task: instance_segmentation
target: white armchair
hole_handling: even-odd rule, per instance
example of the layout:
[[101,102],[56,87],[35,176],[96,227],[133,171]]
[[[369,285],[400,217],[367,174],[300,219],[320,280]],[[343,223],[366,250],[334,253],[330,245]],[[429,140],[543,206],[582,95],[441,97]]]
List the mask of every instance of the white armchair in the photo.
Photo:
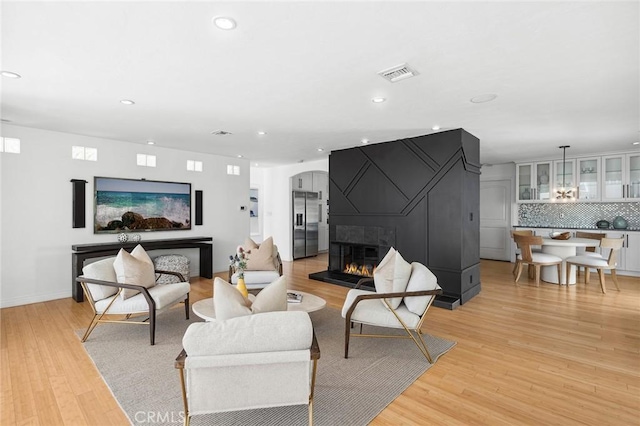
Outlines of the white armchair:
[[[427,347],[422,335],[421,327],[425,319],[427,311],[431,305],[435,296],[442,293],[441,289],[434,274],[425,266],[414,261],[410,266],[410,276],[403,286],[395,291],[381,292],[359,289],[362,285],[369,283],[373,284],[374,278],[364,278],[359,281],[355,288],[350,290],[347,295],[342,310],[342,315],[345,320],[345,358],[348,358],[350,337],[388,337],[411,338],[430,363],[433,363]],[[407,335],[390,335],[362,334],[362,324],[390,328],[404,329]],[[360,323],[360,333],[351,333],[354,323]]]
[[[243,248],[248,255],[248,269],[244,271],[244,279],[246,287],[250,290],[263,288],[283,275],[283,268],[278,249],[270,236],[264,242],[258,245],[250,239],[237,249]],[[235,285],[238,283],[238,274],[234,267],[230,265],[228,282]]]
[[[179,272],[153,270],[153,262],[148,257],[142,248],[138,246],[131,252],[144,260],[141,262],[122,250],[117,257],[111,257],[83,266],[83,275],[76,279],[81,284],[86,297],[91,306],[94,315],[82,339],[84,343],[98,324],[103,323],[143,324],[150,326],[150,344],[155,345],[155,330],[156,314],[165,310],[180,302],[184,302],[186,319],[189,319],[189,299],[190,285]],[[129,258],[129,268],[133,262],[138,266],[142,265],[147,270],[147,281],[144,285],[140,274],[129,271],[129,275],[124,279],[119,279],[114,265],[117,259],[123,255]],[[177,283],[155,285],[155,280],[163,274],[177,276],[181,282]],[[134,321],[129,318],[148,314],[148,319],[141,321]]]
[[237,317],[226,320],[191,324],[183,337],[183,350],[176,360],[175,366],[180,372],[185,416],[185,425],[189,425],[190,419],[194,415],[261,408],[304,404],[309,406],[309,425],[313,422],[313,395],[317,363],[320,353],[309,316],[306,312],[294,311],[279,311]]

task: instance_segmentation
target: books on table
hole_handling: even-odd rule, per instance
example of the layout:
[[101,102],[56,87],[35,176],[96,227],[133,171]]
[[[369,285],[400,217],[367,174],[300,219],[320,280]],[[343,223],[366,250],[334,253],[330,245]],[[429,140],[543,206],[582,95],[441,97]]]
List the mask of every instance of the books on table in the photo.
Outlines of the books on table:
[[292,292],[287,292],[287,302],[290,303],[300,303],[302,300],[302,294],[300,294]]

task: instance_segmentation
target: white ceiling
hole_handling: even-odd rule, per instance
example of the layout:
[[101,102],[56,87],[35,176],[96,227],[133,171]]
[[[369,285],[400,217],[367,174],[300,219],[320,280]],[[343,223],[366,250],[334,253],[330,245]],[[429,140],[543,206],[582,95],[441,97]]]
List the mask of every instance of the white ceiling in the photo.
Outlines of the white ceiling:
[[[2,78],[2,118],[18,125],[144,144],[151,139],[159,146],[229,156],[242,155],[263,167],[321,158],[332,150],[358,146],[363,137],[378,142],[431,133],[432,126],[439,125],[443,130],[462,127],[481,139],[481,162],[490,163],[561,157],[560,145],[571,145],[566,156],[635,149],[631,142],[640,140],[640,11],[638,1],[516,2],[452,1],[320,2],[183,2],[24,2],[2,1],[2,69],[22,74],[22,79]],[[376,72],[406,62],[421,75],[395,83],[386,82]],[[234,31],[217,30],[211,23],[212,16],[232,16],[239,24]],[[491,93],[499,95],[492,103],[470,103],[472,97]],[[215,137],[210,132],[220,129],[233,134]],[[377,95],[388,99],[380,105],[370,102]],[[135,100],[133,107],[120,104],[122,98]]]

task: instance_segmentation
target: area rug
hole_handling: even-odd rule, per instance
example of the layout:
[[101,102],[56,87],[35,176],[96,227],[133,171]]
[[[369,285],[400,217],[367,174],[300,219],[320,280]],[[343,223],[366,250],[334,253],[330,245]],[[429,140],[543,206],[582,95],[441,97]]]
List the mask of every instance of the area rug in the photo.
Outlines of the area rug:
[[[314,399],[314,422],[315,426],[354,425],[366,425],[431,366],[410,339],[352,338],[350,344],[350,359],[344,359],[344,322],[338,310],[327,308],[310,314],[321,350]],[[174,361],[181,350],[181,339],[189,323],[201,320],[193,314],[191,320],[185,320],[183,308],[178,307],[156,317],[156,346],[149,346],[149,327],[137,325],[103,324],[98,326],[85,344],[85,348],[118,402],[134,425],[176,425],[183,423],[183,406],[178,372],[174,367]],[[308,407],[294,406],[195,416],[191,420],[192,426],[225,425],[306,425],[308,421]],[[428,335],[424,336],[434,361],[455,346],[455,342]],[[365,332],[402,333],[398,330],[371,328]]]

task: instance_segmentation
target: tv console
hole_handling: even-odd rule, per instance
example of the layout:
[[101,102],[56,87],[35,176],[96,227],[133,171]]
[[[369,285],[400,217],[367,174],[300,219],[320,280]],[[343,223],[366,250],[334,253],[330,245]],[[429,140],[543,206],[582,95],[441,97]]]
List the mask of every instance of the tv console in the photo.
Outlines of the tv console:
[[81,275],[85,260],[93,258],[116,255],[122,247],[129,252],[139,243],[145,250],[166,249],[191,248],[198,248],[200,253],[199,260],[200,271],[199,273],[200,277],[213,278],[212,253],[212,237],[193,237],[191,238],[183,238],[140,241],[141,242],[113,243],[79,244],[72,245],[72,296],[75,301],[80,302],[84,302],[84,296],[81,285],[75,278]]

